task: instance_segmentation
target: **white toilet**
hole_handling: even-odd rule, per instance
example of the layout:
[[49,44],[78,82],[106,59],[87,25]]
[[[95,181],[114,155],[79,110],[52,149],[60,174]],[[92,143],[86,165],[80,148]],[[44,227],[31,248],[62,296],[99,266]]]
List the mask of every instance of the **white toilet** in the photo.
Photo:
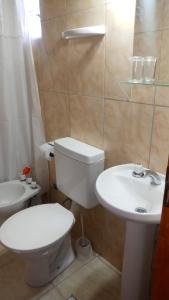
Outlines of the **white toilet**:
[[[43,204],[26,209],[17,213],[4,222],[0,229],[0,238],[1,242],[5,247],[14,252],[19,254],[26,262],[26,280],[29,285],[36,287],[44,285],[50,281],[71,264],[74,259],[74,254],[72,249],[70,237],[69,233],[75,221],[73,213],[58,204]],[[97,177],[104,170],[104,151],[71,138],[67,137],[55,141],[54,150],[55,148],[56,180],[58,189],[77,203],[88,209],[98,205],[94,190]]]

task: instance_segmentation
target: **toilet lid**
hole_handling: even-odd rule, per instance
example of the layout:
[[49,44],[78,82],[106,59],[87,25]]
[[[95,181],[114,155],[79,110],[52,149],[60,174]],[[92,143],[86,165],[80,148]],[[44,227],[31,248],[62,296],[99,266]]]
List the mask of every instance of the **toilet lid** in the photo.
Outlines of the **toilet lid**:
[[36,250],[47,246],[54,243],[62,237],[69,231],[72,226],[74,222],[74,217],[72,213],[58,204],[42,204],[44,205],[39,205],[28,208],[21,211],[12,216],[4,222],[0,228],[0,239],[3,245],[10,249],[18,251],[25,251]]

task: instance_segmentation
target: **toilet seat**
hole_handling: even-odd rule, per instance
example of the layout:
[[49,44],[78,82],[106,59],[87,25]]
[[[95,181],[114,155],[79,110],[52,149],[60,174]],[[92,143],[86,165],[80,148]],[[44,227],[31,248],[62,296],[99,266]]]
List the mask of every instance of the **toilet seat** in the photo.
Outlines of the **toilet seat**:
[[22,251],[24,252],[42,249],[54,243],[63,237],[71,228],[74,222],[74,217],[72,213],[68,210],[58,204],[44,204],[28,208],[19,212],[12,216],[3,223],[0,229],[0,239],[3,245],[8,248],[12,250],[20,252]]

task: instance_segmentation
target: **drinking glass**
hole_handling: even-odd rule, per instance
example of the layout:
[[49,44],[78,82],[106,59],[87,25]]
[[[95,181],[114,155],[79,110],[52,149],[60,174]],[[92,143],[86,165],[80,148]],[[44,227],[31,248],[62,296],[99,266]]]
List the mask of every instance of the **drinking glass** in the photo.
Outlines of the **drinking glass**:
[[143,81],[147,83],[150,83],[154,81],[155,80],[155,76],[156,62],[157,61],[156,57],[150,56],[146,57],[144,57],[143,70]]
[[130,79],[129,81],[134,83],[138,83],[142,82],[143,78],[142,79],[143,71],[143,66],[144,58],[140,56],[134,56],[129,58],[131,66]]

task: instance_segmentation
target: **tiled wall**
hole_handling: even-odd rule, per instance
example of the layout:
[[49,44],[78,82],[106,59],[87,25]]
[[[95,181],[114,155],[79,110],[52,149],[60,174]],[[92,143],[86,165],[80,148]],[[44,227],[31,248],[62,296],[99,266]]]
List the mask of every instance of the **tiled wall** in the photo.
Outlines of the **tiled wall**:
[[[155,55],[161,59],[157,69],[160,80],[169,80],[169,36],[167,28],[169,24],[169,8],[168,1],[156,0],[150,2],[154,4],[153,8],[155,17],[149,20],[144,4],[149,1],[137,1],[137,17],[135,39],[134,34],[135,0],[58,0],[40,0],[43,38],[36,40],[33,45],[43,116],[45,124],[47,140],[51,140],[69,135],[88,143],[104,149],[106,153],[106,167],[118,164],[132,162],[142,162],[145,166],[149,166],[164,173],[169,146],[169,99],[169,89],[138,88],[132,89],[132,98],[129,102],[119,87],[118,80],[128,79],[129,73],[128,57],[133,54],[133,39],[134,41],[134,52],[138,55]],[[103,208],[99,206],[85,214],[85,223],[86,235],[92,240],[95,250],[121,270],[124,241],[125,223],[111,214]],[[106,38],[90,38],[65,41],[61,39],[61,32],[68,28],[87,26],[106,24]],[[54,166],[50,163],[51,175],[51,182],[55,181]],[[79,235],[78,221],[74,231],[74,235]],[[160,15],[160,13],[165,13],[165,17]],[[143,31],[143,24],[146,25]]]
[[[134,49],[134,54],[146,56],[149,55],[153,55],[157,57],[156,79],[160,81],[169,82],[169,0],[157,0],[149,1],[137,0],[137,2],[135,32]],[[148,149],[149,153],[149,166],[151,168],[164,173],[167,165],[167,157],[169,153],[169,88],[165,87],[157,87],[156,89],[149,87],[150,88],[145,88],[135,91],[136,100],[149,106],[153,113],[153,117],[150,119],[151,125],[151,136]]]

